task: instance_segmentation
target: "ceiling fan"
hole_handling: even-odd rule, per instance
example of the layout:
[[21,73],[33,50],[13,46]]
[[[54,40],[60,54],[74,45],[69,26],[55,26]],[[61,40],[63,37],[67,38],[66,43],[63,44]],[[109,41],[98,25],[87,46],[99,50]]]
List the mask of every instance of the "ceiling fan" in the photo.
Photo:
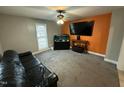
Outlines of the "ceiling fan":
[[47,6],[47,9],[54,11],[58,12],[57,13],[57,16],[55,16],[57,20],[57,24],[64,24],[64,21],[70,20],[74,19],[78,17],[78,18],[80,17],[76,14],[72,13],[72,11],[79,8],[79,7],[65,6]]
[[58,14],[57,17],[57,24],[64,24],[64,16],[65,10],[56,10]]

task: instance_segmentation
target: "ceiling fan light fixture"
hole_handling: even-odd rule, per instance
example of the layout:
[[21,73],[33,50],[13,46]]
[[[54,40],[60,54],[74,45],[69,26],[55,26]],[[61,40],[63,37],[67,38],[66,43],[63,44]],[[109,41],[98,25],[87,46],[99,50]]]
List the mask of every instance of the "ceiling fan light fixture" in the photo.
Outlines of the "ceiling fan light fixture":
[[64,15],[60,14],[56,17],[59,19],[63,19],[64,17]]
[[58,21],[57,19],[57,24],[61,24],[59,25],[64,24],[63,17],[64,19],[64,15],[60,14],[57,16]]
[[61,24],[59,25],[64,24],[64,21],[61,19],[59,19],[57,22],[57,24]]
[[63,10],[58,10],[56,11],[60,14],[57,15],[57,24],[61,24],[59,25],[64,24],[64,20],[62,19],[64,19],[64,15],[61,13],[65,13],[65,11]]

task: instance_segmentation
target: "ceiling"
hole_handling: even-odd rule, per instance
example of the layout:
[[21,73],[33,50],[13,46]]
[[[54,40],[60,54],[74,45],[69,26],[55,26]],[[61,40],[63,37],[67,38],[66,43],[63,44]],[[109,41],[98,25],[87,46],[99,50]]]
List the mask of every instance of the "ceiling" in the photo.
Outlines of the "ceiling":
[[12,15],[21,16],[34,18],[41,19],[52,20],[56,20],[57,13],[56,10],[66,10],[66,11],[65,15],[64,13],[66,20],[71,20],[78,19],[91,16],[107,13],[108,13],[116,9],[120,8],[124,8],[124,7],[120,6],[0,6],[0,14],[5,14]]

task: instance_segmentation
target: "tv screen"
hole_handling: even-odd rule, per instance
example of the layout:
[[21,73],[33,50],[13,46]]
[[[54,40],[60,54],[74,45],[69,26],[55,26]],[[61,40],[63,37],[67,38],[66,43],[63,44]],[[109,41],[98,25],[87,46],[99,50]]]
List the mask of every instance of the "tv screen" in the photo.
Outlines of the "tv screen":
[[92,36],[93,29],[94,21],[87,22],[86,20],[86,22],[82,22],[74,23],[70,24],[70,34],[75,35],[81,35],[88,36]]

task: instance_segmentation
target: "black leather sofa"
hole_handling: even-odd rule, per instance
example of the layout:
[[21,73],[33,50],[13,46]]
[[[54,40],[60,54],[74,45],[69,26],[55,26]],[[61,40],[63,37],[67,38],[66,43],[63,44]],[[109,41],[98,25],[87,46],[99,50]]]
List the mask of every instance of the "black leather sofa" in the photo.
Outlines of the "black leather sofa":
[[5,51],[1,60],[0,65],[0,86],[3,87],[55,87],[57,86],[58,76],[54,73],[50,71],[40,62],[34,57],[30,51],[28,52],[19,54],[15,51],[11,50],[6,50],[8,51]]

